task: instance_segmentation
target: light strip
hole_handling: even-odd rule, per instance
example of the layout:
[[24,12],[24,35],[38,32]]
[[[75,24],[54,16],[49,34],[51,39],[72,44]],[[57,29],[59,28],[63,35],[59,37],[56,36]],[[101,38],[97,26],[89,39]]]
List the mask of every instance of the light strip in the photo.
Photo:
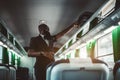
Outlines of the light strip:
[[116,28],[116,26],[111,26],[111,27],[104,31],[104,35],[105,34],[109,33]]
[[7,49],[14,54],[19,57],[23,57],[22,56],[18,54],[14,51],[10,49]]
[[120,26],[120,21],[118,23]]

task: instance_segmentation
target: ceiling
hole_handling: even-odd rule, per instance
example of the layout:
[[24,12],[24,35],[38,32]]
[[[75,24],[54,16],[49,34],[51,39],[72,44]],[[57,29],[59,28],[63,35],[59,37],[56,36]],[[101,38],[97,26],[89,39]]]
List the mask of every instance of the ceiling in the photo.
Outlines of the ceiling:
[[[29,46],[29,42],[31,37],[39,35],[38,34],[38,26],[40,22],[40,20],[45,20],[45,23],[50,27],[50,31],[52,35],[56,34],[68,27],[71,24],[76,20],[78,19],[79,15],[86,11],[94,12],[106,1],[104,0],[0,0],[0,16],[5,22],[7,26],[7,27],[14,35],[20,42],[23,46]],[[56,42],[56,46],[61,47],[75,32],[79,29],[74,29],[71,33],[67,34],[60,39]]]

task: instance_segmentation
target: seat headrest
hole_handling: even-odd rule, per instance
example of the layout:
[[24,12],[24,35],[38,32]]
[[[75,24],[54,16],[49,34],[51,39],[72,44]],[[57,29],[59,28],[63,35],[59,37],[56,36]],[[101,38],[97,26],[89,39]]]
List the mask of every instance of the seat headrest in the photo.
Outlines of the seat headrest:
[[92,64],[92,62],[91,58],[75,58],[73,59],[69,59],[69,62],[72,63],[83,63],[81,64],[87,63],[88,65],[88,63],[91,64]]

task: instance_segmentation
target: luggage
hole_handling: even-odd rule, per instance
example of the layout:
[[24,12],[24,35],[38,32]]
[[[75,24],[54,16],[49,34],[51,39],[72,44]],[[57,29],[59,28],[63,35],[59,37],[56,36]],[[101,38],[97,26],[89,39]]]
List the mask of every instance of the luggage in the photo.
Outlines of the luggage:
[[79,17],[77,21],[78,25],[79,23],[81,27],[93,14],[92,12],[87,11],[83,13],[79,16]]
[[28,80],[29,76],[29,69],[25,67],[18,67],[18,69],[16,71],[16,80]]
[[99,20],[96,16],[90,23],[89,31],[90,30],[92,29],[98,24]]

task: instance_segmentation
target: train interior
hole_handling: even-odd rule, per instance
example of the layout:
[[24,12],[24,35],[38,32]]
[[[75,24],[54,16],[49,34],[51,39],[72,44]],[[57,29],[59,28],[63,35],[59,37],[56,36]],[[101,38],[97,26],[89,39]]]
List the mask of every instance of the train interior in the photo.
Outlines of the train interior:
[[50,31],[53,35],[65,29],[71,24],[78,19],[82,17],[84,12],[89,12],[93,14],[81,25],[70,32],[66,34],[62,37],[55,43],[56,47],[56,52],[54,53],[54,57],[55,61],[47,67],[46,72],[46,80],[120,80],[120,0],[67,0],[60,0],[62,1],[50,0],[23,0],[19,1],[15,0],[1,0],[0,3],[0,80],[35,80],[34,70],[34,66],[36,59],[32,57],[28,57],[27,52],[29,46],[30,38],[34,36],[38,35],[38,25],[42,23],[42,22],[48,24],[50,27]]

